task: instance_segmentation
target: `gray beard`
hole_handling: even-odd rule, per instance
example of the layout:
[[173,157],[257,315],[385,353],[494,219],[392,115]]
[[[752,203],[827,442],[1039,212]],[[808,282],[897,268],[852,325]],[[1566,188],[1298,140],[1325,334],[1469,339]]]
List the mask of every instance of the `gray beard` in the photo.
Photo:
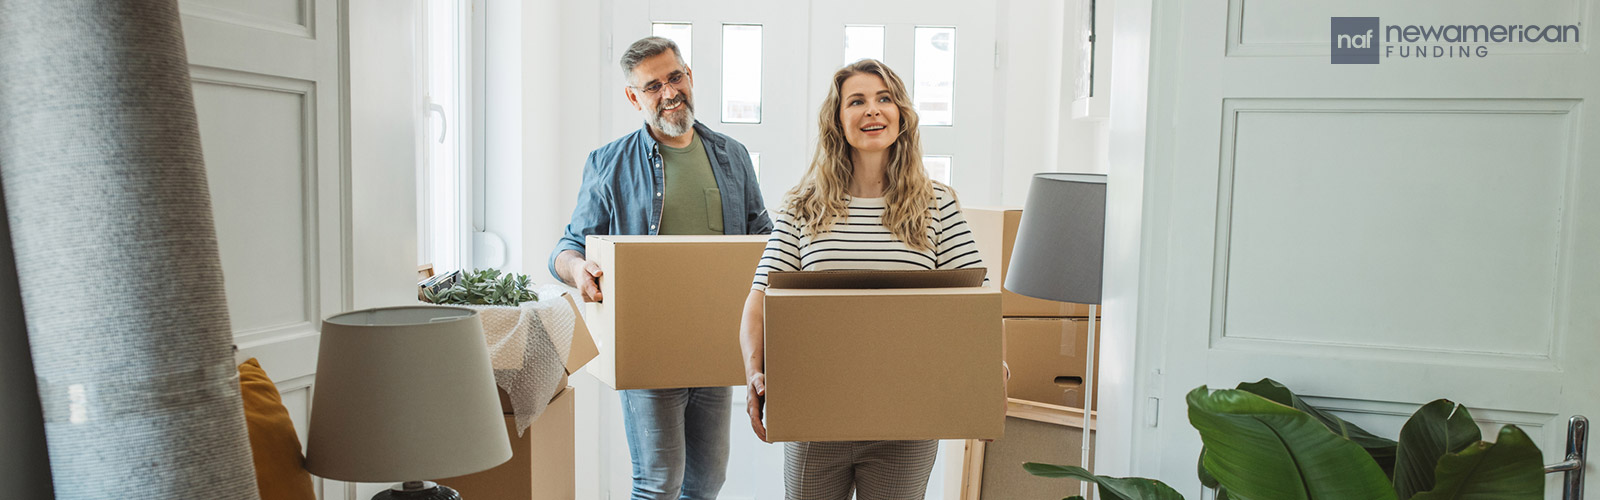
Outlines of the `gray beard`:
[[667,118],[658,111],[650,120],[651,124],[664,135],[673,137],[680,136],[690,131],[695,121],[693,103],[685,100],[684,105],[685,109],[682,115],[682,120],[676,121]]

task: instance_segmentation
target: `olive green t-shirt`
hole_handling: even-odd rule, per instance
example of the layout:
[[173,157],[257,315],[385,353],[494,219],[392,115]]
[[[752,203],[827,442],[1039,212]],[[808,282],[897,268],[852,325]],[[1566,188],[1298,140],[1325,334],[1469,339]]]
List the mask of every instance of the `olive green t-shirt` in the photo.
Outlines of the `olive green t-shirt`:
[[700,138],[696,135],[687,148],[674,148],[659,143],[663,164],[665,188],[659,235],[702,235],[723,234],[723,221],[720,194],[708,156]]

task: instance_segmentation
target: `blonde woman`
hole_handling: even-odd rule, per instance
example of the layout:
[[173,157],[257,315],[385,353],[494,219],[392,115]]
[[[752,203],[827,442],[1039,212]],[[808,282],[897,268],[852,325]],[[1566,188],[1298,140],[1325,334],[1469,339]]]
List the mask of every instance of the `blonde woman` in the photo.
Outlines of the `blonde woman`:
[[[907,270],[979,267],[983,265],[952,188],[929,179],[922,166],[918,121],[901,78],[880,62],[869,58],[837,70],[820,112],[818,148],[801,182],[787,194],[755,276],[742,318],[741,337],[748,383],[750,423],[758,438],[766,439],[762,415],[765,390],[763,310],[768,271],[855,269]],[[795,500],[849,500],[853,490],[861,500],[922,500],[937,451],[937,441],[789,442],[785,450],[786,499]]]

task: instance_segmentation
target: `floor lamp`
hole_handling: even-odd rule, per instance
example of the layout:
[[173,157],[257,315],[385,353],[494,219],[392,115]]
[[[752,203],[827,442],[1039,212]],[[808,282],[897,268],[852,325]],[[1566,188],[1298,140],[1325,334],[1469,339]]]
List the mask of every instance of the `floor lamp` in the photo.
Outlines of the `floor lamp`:
[[[1093,438],[1092,410],[1095,406],[1096,338],[1098,307],[1101,301],[1106,198],[1106,176],[1097,174],[1040,173],[1033,178],[1020,222],[1004,288],[1023,295],[1041,299],[1090,305],[1090,311],[1084,384],[1085,425],[1081,463],[1088,469]],[[1081,493],[1088,496],[1087,482],[1081,484]]]

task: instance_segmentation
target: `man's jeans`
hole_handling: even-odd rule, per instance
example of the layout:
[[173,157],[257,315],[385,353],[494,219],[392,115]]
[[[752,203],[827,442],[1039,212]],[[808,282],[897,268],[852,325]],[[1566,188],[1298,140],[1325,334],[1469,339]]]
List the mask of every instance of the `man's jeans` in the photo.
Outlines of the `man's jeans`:
[[731,388],[727,387],[620,391],[629,448],[633,466],[632,500],[711,500],[716,498],[725,480],[729,453]]

